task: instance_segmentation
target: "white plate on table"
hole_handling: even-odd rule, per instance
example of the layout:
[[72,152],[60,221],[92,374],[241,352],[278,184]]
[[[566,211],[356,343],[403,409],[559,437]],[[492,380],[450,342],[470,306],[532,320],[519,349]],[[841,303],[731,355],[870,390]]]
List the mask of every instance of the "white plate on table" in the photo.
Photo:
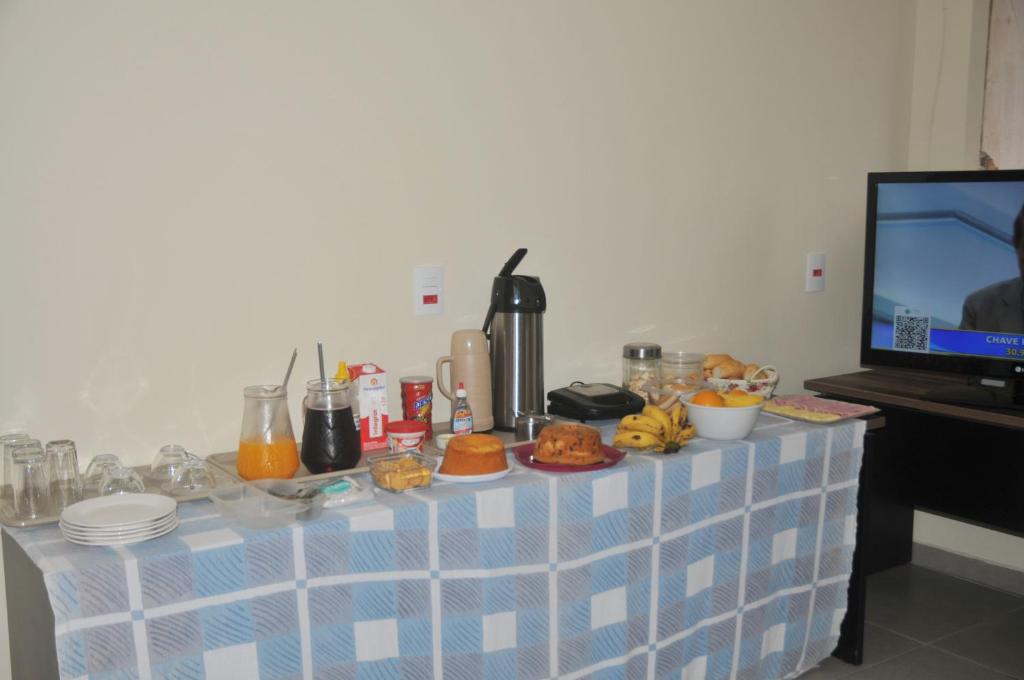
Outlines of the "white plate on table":
[[74,535],[83,538],[120,538],[147,533],[162,529],[169,525],[177,523],[177,518],[174,514],[165,519],[147,526],[135,529],[102,530],[88,529],[84,529],[60,523],[61,531],[66,535]]
[[[455,483],[467,483],[467,484],[488,482],[500,479],[508,475],[511,471],[514,464],[509,462],[507,468],[498,472],[475,475],[456,475],[444,474],[435,471],[434,476],[437,480]],[[439,470],[444,459],[439,457],[436,470]]]
[[144,537],[151,537],[161,535],[178,526],[178,522],[175,518],[173,521],[146,530],[119,534],[99,535],[68,531],[62,528],[63,535],[67,538],[82,541],[94,541],[98,542],[122,540]]
[[72,505],[61,512],[61,522],[71,526],[87,529],[117,529],[124,530],[149,526],[176,512],[177,503],[174,499],[158,494],[116,494],[89,499]]
[[168,521],[170,519],[176,517],[176,512],[171,512],[164,516],[153,521],[139,522],[135,522],[127,524],[111,525],[100,527],[76,524],[59,518],[59,523],[62,527],[66,527],[80,531],[94,531],[125,532],[149,528],[157,524]]
[[117,538],[85,538],[72,535],[65,533],[64,538],[69,542],[81,545],[103,546],[126,545],[150,540],[167,534],[177,528],[178,524],[176,518],[173,522],[160,529],[154,530],[140,534]]

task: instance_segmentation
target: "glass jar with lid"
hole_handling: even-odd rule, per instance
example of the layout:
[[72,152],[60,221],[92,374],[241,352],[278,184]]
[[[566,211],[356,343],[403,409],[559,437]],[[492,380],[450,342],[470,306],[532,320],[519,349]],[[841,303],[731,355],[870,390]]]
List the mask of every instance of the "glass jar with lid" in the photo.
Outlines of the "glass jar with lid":
[[705,354],[679,351],[664,351],[662,354],[661,365],[662,387],[678,392],[684,392],[690,389],[699,387],[703,381],[703,363],[705,358]]
[[662,351],[660,345],[653,343],[629,343],[623,346],[623,388],[645,398],[648,396],[643,388],[644,384],[658,388],[661,384],[661,361]]

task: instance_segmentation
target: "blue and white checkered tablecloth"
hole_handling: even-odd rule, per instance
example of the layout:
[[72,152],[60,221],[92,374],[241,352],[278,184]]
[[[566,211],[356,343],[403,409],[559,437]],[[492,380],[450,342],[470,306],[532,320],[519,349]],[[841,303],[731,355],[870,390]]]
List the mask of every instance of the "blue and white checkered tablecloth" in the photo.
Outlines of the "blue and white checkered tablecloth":
[[181,527],[167,537],[120,548],[81,547],[63,541],[56,526],[10,531],[43,572],[55,618],[59,667],[63,678],[447,678],[668,678],[693,680],[789,678],[825,659],[834,647],[846,606],[856,524],[856,497],[865,426],[860,420],[827,426],[797,424],[764,414],[754,434],[739,443],[697,440],[677,455],[630,455],[616,467],[594,473],[548,475],[519,467],[503,480],[475,486],[443,484],[401,496],[380,492],[372,503],[325,512],[321,519],[275,531],[252,531],[224,521],[207,501],[180,506]]

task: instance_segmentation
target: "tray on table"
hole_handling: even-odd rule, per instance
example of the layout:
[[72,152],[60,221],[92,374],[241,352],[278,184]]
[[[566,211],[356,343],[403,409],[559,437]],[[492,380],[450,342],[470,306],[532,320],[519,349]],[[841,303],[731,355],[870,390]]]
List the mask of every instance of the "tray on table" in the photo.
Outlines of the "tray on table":
[[[24,520],[15,518],[10,488],[4,485],[2,499],[0,499],[0,524],[10,527],[30,527],[57,523],[59,519],[59,513],[45,515],[34,519]],[[235,484],[238,480],[237,475],[232,474],[215,464],[209,464],[209,468],[214,480],[214,489]],[[132,467],[142,479],[145,485],[145,492],[164,495],[168,495],[160,488],[160,484],[148,476],[150,465],[141,465]],[[180,503],[207,499],[209,493],[205,491],[172,497]],[[98,495],[93,491],[83,494],[83,500],[94,497]]]
[[[363,453],[357,466],[351,469],[317,474],[311,473],[302,463],[292,479],[299,481],[310,481],[321,480],[366,472],[369,472],[369,460],[381,455],[387,455],[391,452],[386,448]],[[210,454],[206,459],[208,463],[231,476],[237,481],[243,481],[237,472],[237,451],[230,451],[221,453]],[[424,455],[430,458],[435,458],[441,455],[441,451],[431,441],[424,444]]]
[[[357,467],[347,470],[317,474],[313,474],[302,463],[292,479],[298,481],[306,480],[311,481],[343,476],[370,471],[364,454]],[[211,466],[232,477],[235,483],[245,481],[237,474],[237,451],[231,451],[222,453],[210,454],[206,459]],[[371,456],[377,453],[387,453],[387,449],[379,452],[371,452]]]

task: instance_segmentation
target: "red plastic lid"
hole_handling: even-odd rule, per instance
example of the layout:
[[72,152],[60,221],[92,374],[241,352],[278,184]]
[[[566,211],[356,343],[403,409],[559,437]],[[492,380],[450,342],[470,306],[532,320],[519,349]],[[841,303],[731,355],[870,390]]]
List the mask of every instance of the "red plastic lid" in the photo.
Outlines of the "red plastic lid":
[[421,433],[425,434],[427,430],[427,423],[415,420],[401,420],[390,422],[385,429],[388,434],[414,434]]

